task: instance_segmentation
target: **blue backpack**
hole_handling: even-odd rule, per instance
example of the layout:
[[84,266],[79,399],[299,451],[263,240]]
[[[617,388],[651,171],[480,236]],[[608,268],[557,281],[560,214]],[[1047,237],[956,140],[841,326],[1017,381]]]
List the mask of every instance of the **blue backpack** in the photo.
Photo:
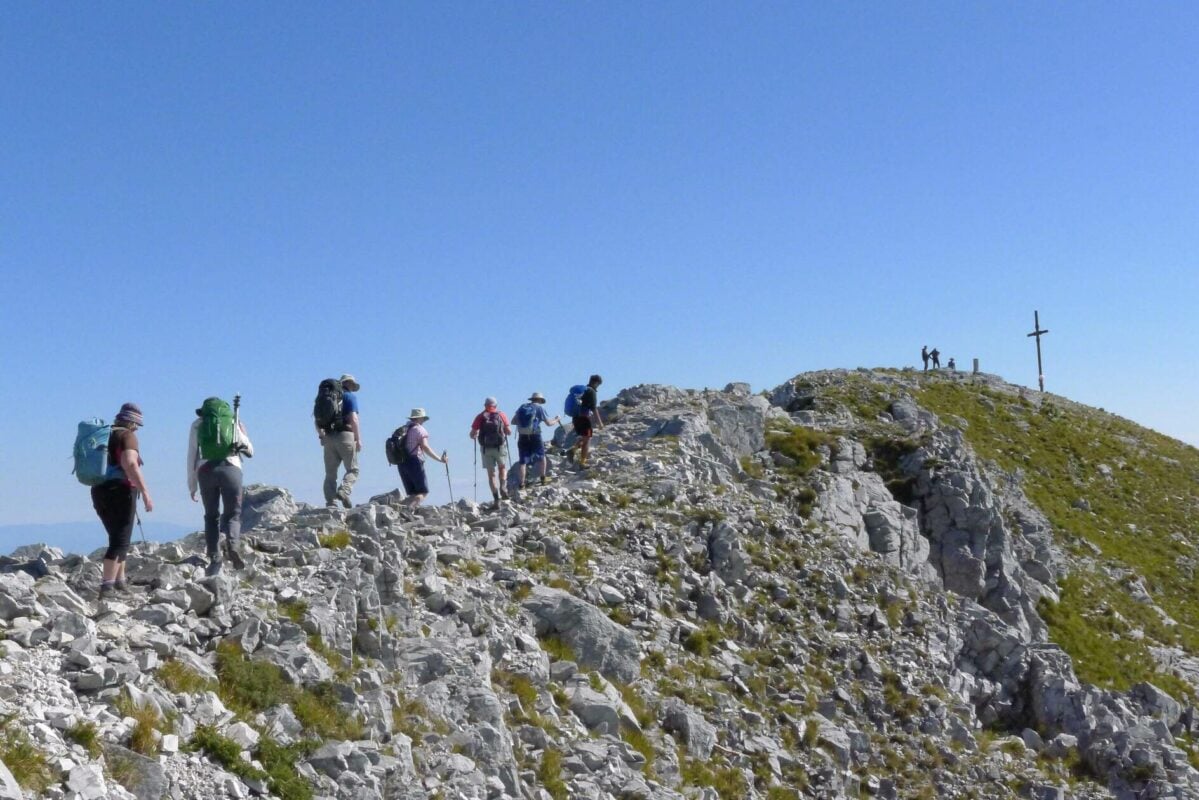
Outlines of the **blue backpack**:
[[571,387],[565,402],[564,411],[565,415],[571,417],[582,416],[585,412],[582,406],[582,397],[588,388],[588,385],[576,385]]
[[79,422],[73,451],[74,463],[73,472],[81,484],[88,486],[96,486],[106,481],[108,469],[108,444],[112,429],[111,425],[98,418]]
[[532,427],[535,417],[536,403],[528,402],[520,406],[513,418],[512,423],[519,427],[528,429]]

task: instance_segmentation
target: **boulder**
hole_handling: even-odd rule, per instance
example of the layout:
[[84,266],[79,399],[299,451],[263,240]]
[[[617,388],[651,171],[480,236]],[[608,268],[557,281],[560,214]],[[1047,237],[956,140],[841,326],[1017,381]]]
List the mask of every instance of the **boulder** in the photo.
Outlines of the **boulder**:
[[613,621],[599,608],[564,591],[538,585],[523,605],[535,616],[539,635],[557,635],[570,646],[580,664],[596,669],[609,678],[626,683],[637,677],[640,665],[640,651],[636,638],[627,629]]

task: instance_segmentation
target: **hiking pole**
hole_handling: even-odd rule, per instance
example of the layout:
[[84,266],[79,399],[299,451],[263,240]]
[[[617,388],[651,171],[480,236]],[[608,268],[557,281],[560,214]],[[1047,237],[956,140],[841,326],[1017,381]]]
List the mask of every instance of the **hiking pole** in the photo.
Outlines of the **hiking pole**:
[[135,501],[135,519],[144,544],[148,545],[144,532],[141,521],[140,516],[136,509],[136,498]]
[[477,492],[478,474],[477,469],[478,451],[478,447],[472,446],[474,461],[474,481],[473,498],[475,503],[477,504]]
[[448,466],[448,462],[445,461],[446,453],[444,450],[442,457],[447,479],[447,486],[450,494],[451,504],[455,503],[454,499]]

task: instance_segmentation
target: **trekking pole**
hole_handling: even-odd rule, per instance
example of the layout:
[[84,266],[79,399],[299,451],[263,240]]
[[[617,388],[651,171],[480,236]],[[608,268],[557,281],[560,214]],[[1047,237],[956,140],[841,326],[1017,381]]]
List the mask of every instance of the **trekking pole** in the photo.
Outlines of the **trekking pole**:
[[141,522],[140,515],[137,511],[135,506],[135,519],[144,544],[148,545]]
[[474,461],[474,481],[473,498],[475,503],[477,503],[477,492],[478,474],[477,469],[478,451],[478,447],[472,446]]
[[451,504],[455,503],[453,494],[448,465],[449,464],[445,460],[447,454],[443,451],[442,457],[447,479],[447,486],[450,494]]

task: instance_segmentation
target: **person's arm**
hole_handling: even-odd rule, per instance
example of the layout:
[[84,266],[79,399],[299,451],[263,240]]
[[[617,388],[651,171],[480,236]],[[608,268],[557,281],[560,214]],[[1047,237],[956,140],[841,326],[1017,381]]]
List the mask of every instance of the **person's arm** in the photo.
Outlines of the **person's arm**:
[[510,422],[504,413],[501,411],[498,412],[502,422],[503,429],[505,436],[511,436],[512,431],[510,426]]
[[448,463],[448,454],[443,452],[440,456],[429,446],[427,439],[421,441],[421,449],[429,456],[433,459],[441,463]]
[[481,425],[482,415],[477,415],[472,422],[471,430],[469,435],[472,440],[477,440],[477,439]]
[[598,405],[597,407],[591,411],[598,423],[599,428],[602,429],[605,427]]
[[138,490],[142,495],[145,510],[150,513],[153,509],[153,503],[139,463],[139,454],[136,450],[124,449],[121,455],[121,466],[127,478],[134,488]]
[[198,425],[194,422],[189,429],[189,439],[187,455],[187,483],[191,501],[197,501],[198,481],[197,471],[198,457]]
[[246,457],[252,458],[254,454],[253,446],[243,424],[239,419],[238,424],[238,428],[236,432],[236,441],[238,453]]
[[349,428],[354,433],[355,445],[356,451],[361,451],[362,447],[362,443],[359,422],[359,417],[357,412],[351,412],[348,416],[347,421]]

